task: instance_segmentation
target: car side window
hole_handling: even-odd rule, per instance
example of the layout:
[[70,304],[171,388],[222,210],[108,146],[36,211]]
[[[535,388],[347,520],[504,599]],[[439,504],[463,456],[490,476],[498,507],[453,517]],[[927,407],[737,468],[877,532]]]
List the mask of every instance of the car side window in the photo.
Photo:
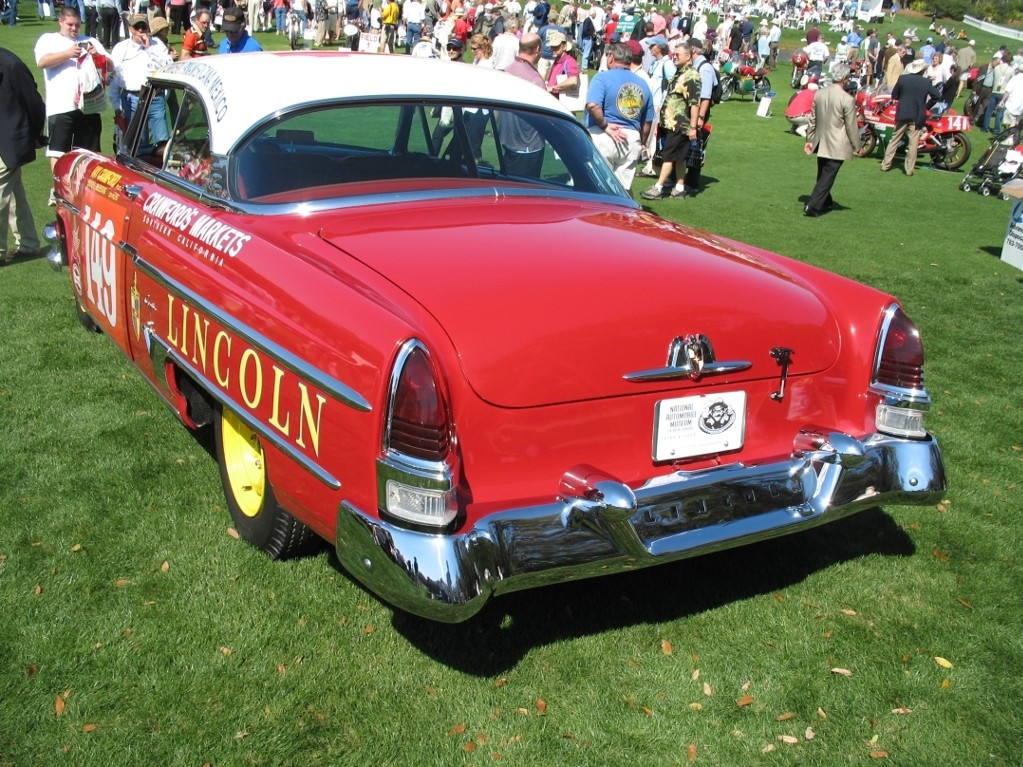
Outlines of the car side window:
[[209,127],[205,110],[201,102],[191,94],[185,93],[182,98],[169,141],[164,153],[164,171],[180,178],[185,181],[200,187],[205,187],[210,175],[212,160],[209,143]]

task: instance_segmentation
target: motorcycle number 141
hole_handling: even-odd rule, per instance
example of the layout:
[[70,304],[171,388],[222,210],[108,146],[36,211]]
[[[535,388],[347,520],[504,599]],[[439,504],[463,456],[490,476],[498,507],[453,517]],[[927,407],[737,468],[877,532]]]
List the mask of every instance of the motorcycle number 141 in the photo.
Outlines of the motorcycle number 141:
[[970,121],[968,117],[964,115],[947,115],[945,117],[947,129],[949,131],[965,131],[969,129],[970,125]]

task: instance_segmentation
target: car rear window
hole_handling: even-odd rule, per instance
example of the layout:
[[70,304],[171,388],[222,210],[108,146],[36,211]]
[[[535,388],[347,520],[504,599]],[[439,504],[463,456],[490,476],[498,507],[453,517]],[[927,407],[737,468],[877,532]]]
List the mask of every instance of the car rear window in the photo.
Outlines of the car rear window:
[[502,183],[542,185],[591,193],[625,196],[625,191],[596,152],[586,131],[573,119],[512,107],[450,102],[389,103],[333,105],[284,115],[261,127],[235,153],[232,176],[234,197],[245,201],[275,203],[284,200],[308,200],[367,193],[369,184],[379,191],[382,181],[395,190],[412,181],[421,189],[425,180],[434,179],[448,185],[460,179]]

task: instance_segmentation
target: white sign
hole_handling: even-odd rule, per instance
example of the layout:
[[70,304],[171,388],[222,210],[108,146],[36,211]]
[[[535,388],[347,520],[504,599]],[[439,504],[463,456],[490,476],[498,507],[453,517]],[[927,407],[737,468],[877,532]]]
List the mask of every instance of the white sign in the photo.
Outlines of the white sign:
[[1023,271],[1023,199],[1018,199],[1013,206],[1008,227],[1001,254],[1001,260]]

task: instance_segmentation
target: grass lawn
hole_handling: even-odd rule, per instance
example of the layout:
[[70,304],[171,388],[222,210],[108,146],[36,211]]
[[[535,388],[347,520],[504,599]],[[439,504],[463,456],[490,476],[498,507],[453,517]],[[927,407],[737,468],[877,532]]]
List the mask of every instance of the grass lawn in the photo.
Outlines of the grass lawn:
[[[957,190],[963,173],[881,174],[877,157],[845,163],[833,192],[841,208],[815,220],[801,216],[816,170],[783,118],[789,71],[777,72],[775,117],[757,118],[752,100],[717,106],[705,173],[706,192],[693,199],[650,203],[661,215],[822,266],[897,294],[922,331],[928,355],[927,386],[935,402],[927,423],[942,441],[952,490],[938,507],[884,507],[803,534],[620,577],[593,580],[498,598],[472,623],[446,627],[396,613],[352,582],[327,554],[276,564],[231,537],[215,460],[170,414],[106,338],[84,333],[75,319],[69,278],[37,260],[0,268],[0,413],[9,432],[0,445],[0,765],[129,765],[615,765],[1018,765],[1023,747],[1023,579],[1017,557],[1023,546],[1023,423],[1018,385],[1023,372],[1023,273],[998,260],[1012,203]],[[47,222],[48,163],[42,157],[24,170],[39,229]],[[31,62],[33,41],[52,26],[25,19],[19,29],[0,28],[0,43]],[[977,31],[982,58],[1002,41]],[[975,161],[986,146],[982,133],[972,132]],[[282,47],[282,37],[259,34],[264,47]],[[898,20],[897,30],[927,22]],[[788,31],[783,48],[799,43]]]

